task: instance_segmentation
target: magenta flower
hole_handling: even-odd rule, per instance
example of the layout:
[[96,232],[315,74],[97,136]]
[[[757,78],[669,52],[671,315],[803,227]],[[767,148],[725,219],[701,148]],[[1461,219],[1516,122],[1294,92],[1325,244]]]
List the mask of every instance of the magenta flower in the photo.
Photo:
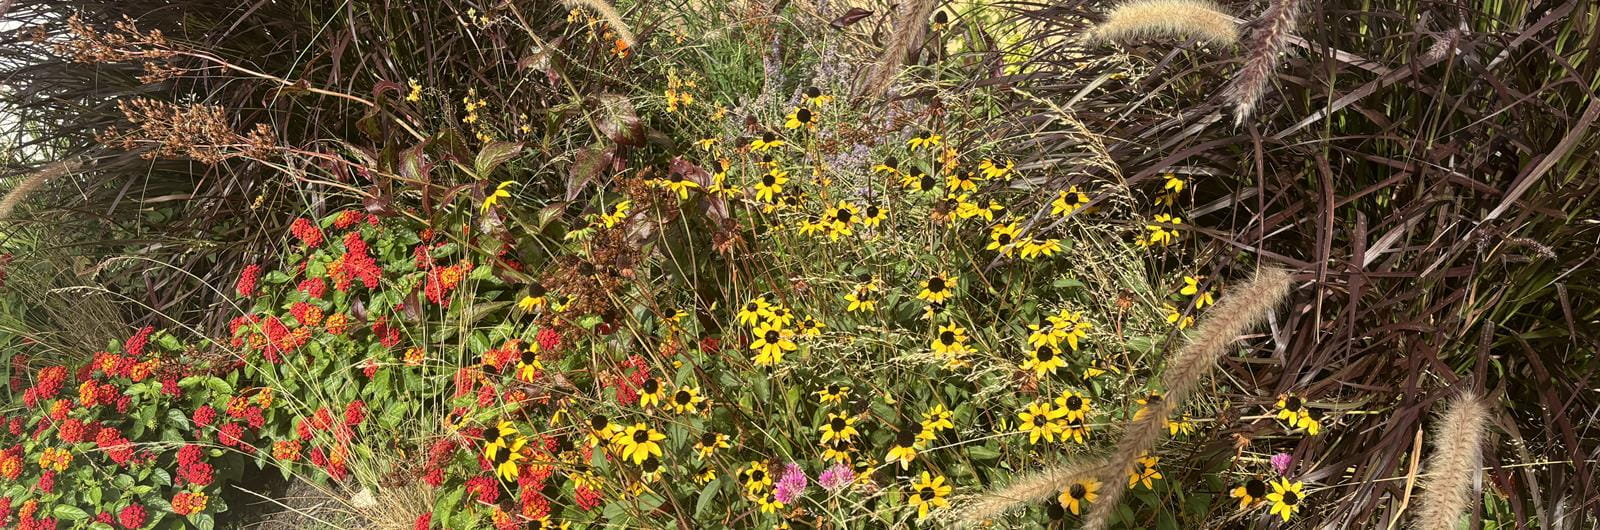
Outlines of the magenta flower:
[[819,484],[825,489],[829,491],[836,491],[852,483],[855,478],[854,472],[849,465],[839,463],[825,470],[819,477]]
[[774,496],[776,500],[785,504],[790,504],[800,496],[806,488],[808,483],[807,476],[801,467],[792,462],[787,465],[783,474],[775,486]]
[[1286,453],[1278,453],[1271,457],[1270,462],[1279,475],[1287,475],[1293,463],[1293,457]]

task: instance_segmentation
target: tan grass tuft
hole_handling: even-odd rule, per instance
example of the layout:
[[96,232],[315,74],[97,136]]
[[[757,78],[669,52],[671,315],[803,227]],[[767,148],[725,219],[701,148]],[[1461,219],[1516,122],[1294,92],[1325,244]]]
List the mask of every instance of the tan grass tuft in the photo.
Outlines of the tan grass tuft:
[[1279,62],[1280,56],[1296,26],[1296,21],[1299,11],[1299,0],[1271,0],[1270,4],[1257,21],[1252,24],[1254,28],[1244,42],[1245,46],[1245,63],[1235,76],[1224,94],[1226,101],[1235,108],[1235,121],[1238,125],[1251,115],[1267,87]]
[[1486,433],[1489,414],[1487,402],[1478,395],[1469,392],[1453,399],[1434,423],[1434,451],[1426,464],[1414,527],[1420,530],[1453,530],[1463,515],[1472,507],[1474,482],[1482,468],[1482,448]]
[[13,211],[26,197],[41,187],[49,181],[64,174],[69,173],[77,169],[78,163],[70,162],[60,162],[46,166],[25,177],[21,178],[13,188],[0,201],[0,220],[9,219]]
[[1290,293],[1290,275],[1282,269],[1265,268],[1259,270],[1250,281],[1232,290],[1208,312],[1205,320],[1194,330],[1185,344],[1167,359],[1162,377],[1164,392],[1161,400],[1147,405],[1150,410],[1142,418],[1130,422],[1106,465],[1102,469],[1099,480],[1106,486],[1089,511],[1084,528],[1088,530],[1103,530],[1109,522],[1121,497],[1127,488],[1121,487],[1124,476],[1139,457],[1154,448],[1167,432],[1166,421],[1198,386],[1238,337],[1262,321]]
[[1105,21],[1090,30],[1086,37],[1094,41],[1120,42],[1143,37],[1165,37],[1192,38],[1219,45],[1231,45],[1238,41],[1238,28],[1232,18],[1223,12],[1212,2],[1205,0],[1135,0],[1119,4],[1107,13]]
[[617,32],[619,38],[631,48],[637,46],[636,37],[619,13],[607,0],[563,0],[570,8],[585,8],[592,11],[606,21],[611,28]]
[[1039,471],[1012,481],[1008,486],[994,491],[976,494],[961,502],[950,512],[955,518],[955,525],[961,527],[974,527],[983,525],[993,519],[1022,506],[1043,502],[1054,498],[1065,488],[1077,479],[1098,474],[1106,459],[1102,457],[1084,459]]
[[937,0],[909,0],[902,3],[894,24],[894,29],[885,45],[882,55],[869,69],[863,84],[862,94],[871,97],[878,97],[883,95],[904,64],[914,47],[922,41],[928,27],[929,20],[937,4]]

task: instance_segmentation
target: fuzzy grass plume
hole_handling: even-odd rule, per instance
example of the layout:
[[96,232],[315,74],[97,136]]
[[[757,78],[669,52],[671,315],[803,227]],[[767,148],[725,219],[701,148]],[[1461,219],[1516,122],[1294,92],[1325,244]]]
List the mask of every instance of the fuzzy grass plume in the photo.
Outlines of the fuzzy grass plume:
[[1475,479],[1482,468],[1482,447],[1486,432],[1489,413],[1487,404],[1482,397],[1470,392],[1454,398],[1435,422],[1434,451],[1427,463],[1414,527],[1420,530],[1451,530],[1472,505],[1472,489]]
[[977,494],[969,498],[950,512],[955,519],[955,525],[961,527],[973,527],[980,526],[1016,508],[1053,499],[1072,482],[1083,477],[1099,474],[1107,461],[1102,457],[1084,459],[1039,471],[1015,480],[1005,487],[994,491]]
[[1084,528],[1088,530],[1104,530],[1126,488],[1119,487],[1123,476],[1138,458],[1156,445],[1167,431],[1167,420],[1199,385],[1236,338],[1262,321],[1289,293],[1290,277],[1286,270],[1267,268],[1257,271],[1253,279],[1229,293],[1209,312],[1206,320],[1194,330],[1187,342],[1166,361],[1161,383],[1165,391],[1160,400],[1151,400],[1146,411],[1131,421],[1106,464],[1098,473],[1101,483],[1108,484],[1089,512]]
[[636,37],[615,7],[605,0],[566,0],[562,2],[574,9],[583,8],[592,11],[603,19],[611,28],[617,32],[618,38],[628,46],[633,47],[637,45]]
[[1106,16],[1105,21],[1091,29],[1086,36],[1089,40],[1120,42],[1142,37],[1165,37],[1192,38],[1218,45],[1230,45],[1238,41],[1238,29],[1232,18],[1223,12],[1212,2],[1204,0],[1135,0],[1117,5]]
[[17,183],[0,201],[0,220],[11,218],[12,211],[28,196],[53,179],[67,173],[74,171],[78,166],[77,162],[67,161],[48,165],[21,179]]
[[1227,103],[1235,108],[1235,124],[1241,123],[1252,114],[1271,79],[1290,36],[1294,32],[1299,11],[1299,0],[1273,0],[1258,20],[1251,24],[1253,29],[1245,40],[1245,55],[1244,64],[1236,74],[1224,94]]
[[894,22],[894,29],[884,47],[883,53],[875,63],[871,65],[862,86],[864,96],[875,97],[883,95],[891,82],[905,63],[914,46],[921,42],[927,30],[929,19],[938,3],[934,0],[911,0],[902,5]]

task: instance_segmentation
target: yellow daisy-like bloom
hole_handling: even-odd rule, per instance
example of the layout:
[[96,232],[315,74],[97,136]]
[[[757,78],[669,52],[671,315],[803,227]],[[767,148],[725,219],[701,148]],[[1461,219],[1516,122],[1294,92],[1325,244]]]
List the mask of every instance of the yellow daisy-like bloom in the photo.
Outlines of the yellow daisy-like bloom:
[[914,169],[909,171],[901,172],[901,182],[902,186],[908,189],[921,192],[930,192],[936,190],[939,184],[937,179],[932,176],[925,173],[919,169]]
[[1153,489],[1153,481],[1158,480],[1164,477],[1155,467],[1159,461],[1159,457],[1151,456],[1146,455],[1137,459],[1129,475],[1129,488],[1141,484],[1147,489]]
[[512,181],[504,181],[499,184],[494,191],[488,194],[483,201],[481,207],[481,212],[486,212],[494,206],[500,199],[512,196],[507,189],[516,182]]
[[992,227],[990,231],[990,242],[985,249],[999,252],[1002,256],[1011,256],[1020,232],[1016,221],[1009,223],[997,224]]
[[776,499],[774,492],[768,491],[752,496],[752,501],[757,503],[762,513],[775,513],[779,510],[783,509],[785,505]]
[[1163,188],[1175,194],[1183,191],[1186,185],[1186,180],[1178,176],[1174,173],[1167,173],[1165,176],[1165,182]]
[[621,431],[621,427],[612,423],[609,419],[602,415],[597,414],[590,416],[589,423],[589,434],[588,436],[589,446],[593,447],[603,443],[611,443],[619,432]]
[[418,102],[421,98],[423,87],[415,78],[408,78],[408,85],[410,90],[405,100],[409,102]]
[[947,175],[945,179],[945,185],[953,192],[970,192],[976,190],[976,180],[977,176],[976,172],[969,171]]
[[842,199],[837,205],[827,210],[823,217],[823,222],[828,224],[830,240],[836,241],[842,236],[853,235],[852,225],[857,221],[859,210],[856,206]]
[[528,286],[526,293],[518,302],[517,306],[520,311],[527,312],[531,312],[538,307],[544,305],[546,301],[547,290],[541,283],[535,282]]
[[765,297],[757,297],[749,300],[742,306],[736,316],[740,325],[755,327],[764,320],[771,316],[771,304],[767,301]]
[[928,279],[921,282],[921,289],[916,298],[932,303],[941,303],[946,301],[951,295],[959,277],[943,273],[933,275]]
[[1019,254],[1024,260],[1031,260],[1040,257],[1049,257],[1061,252],[1063,248],[1059,239],[1053,238],[1046,239],[1032,238],[1025,238],[1022,242],[1021,250]]
[[1061,506],[1075,515],[1081,515],[1084,506],[1095,501],[1098,497],[1097,493],[1101,486],[1098,480],[1091,479],[1075,481],[1059,494],[1058,499]]
[[[1143,246],[1152,246],[1157,245],[1166,246],[1176,241],[1179,233],[1175,228],[1168,228],[1159,224],[1148,224],[1144,227],[1150,232],[1147,239],[1142,239],[1138,242]],[[1154,218],[1154,223],[1170,224],[1176,226],[1181,226],[1183,222],[1181,217],[1177,217],[1166,214],[1157,214]]]
[[1311,417],[1311,411],[1305,404],[1303,399],[1292,393],[1279,396],[1276,405],[1278,411],[1274,417],[1282,421],[1289,429],[1305,428],[1308,434],[1313,435],[1320,433],[1320,422]]
[[1196,427],[1191,418],[1187,415],[1183,415],[1176,421],[1168,422],[1169,436],[1177,437],[1180,433],[1186,436],[1194,433]]
[[1184,276],[1183,279],[1185,286],[1180,289],[1181,294],[1192,297],[1195,308],[1200,309],[1215,303],[1213,295],[1209,290],[1205,291],[1201,291],[1198,284],[1199,279],[1192,276]]
[[859,289],[854,292],[847,294],[844,299],[848,302],[847,312],[870,312],[876,309],[876,300],[872,295],[870,291],[863,289]]
[[945,430],[953,429],[954,425],[952,419],[954,414],[942,404],[936,404],[933,408],[923,413],[923,419],[921,423],[924,430],[936,433]]
[[1086,397],[1076,391],[1068,390],[1062,392],[1054,401],[1063,418],[1071,419],[1086,420],[1088,415],[1092,409],[1091,401]]
[[793,321],[795,317],[793,313],[786,308],[780,303],[773,303],[768,310],[766,318],[766,322],[776,323],[779,327],[786,327]]
[[823,459],[840,463],[846,462],[850,460],[855,446],[850,442],[842,440],[836,440],[828,444],[823,444]]
[[612,213],[601,214],[599,217],[600,224],[607,228],[613,228],[627,218],[631,209],[631,201],[625,200],[616,204]]
[[666,392],[665,388],[658,379],[653,377],[645,380],[639,387],[639,404],[641,408],[648,409],[659,405]]
[[1019,424],[1019,431],[1028,434],[1030,445],[1037,444],[1039,440],[1043,439],[1047,442],[1054,442],[1058,430],[1057,419],[1061,417],[1058,411],[1051,408],[1048,404],[1036,402],[1029,404],[1025,411],[1018,414]]
[[1239,509],[1243,510],[1248,508],[1252,505],[1265,500],[1268,490],[1267,484],[1261,480],[1252,478],[1230,491],[1230,497],[1240,499]]
[[883,162],[872,167],[871,171],[875,173],[885,173],[894,176],[900,174],[899,163],[898,159],[893,156],[889,157]]
[[725,198],[731,198],[743,191],[741,187],[728,185],[726,172],[727,160],[719,160],[718,165],[723,168],[722,171],[712,174],[712,184],[706,189],[708,193]]
[[1079,444],[1085,444],[1089,428],[1084,419],[1078,418],[1072,418],[1068,419],[1063,419],[1059,429],[1063,441],[1071,440]]
[[747,493],[754,494],[770,487],[773,483],[773,479],[765,463],[751,461],[746,468],[740,471],[739,475],[746,489]]
[[774,148],[783,146],[785,142],[777,137],[776,135],[770,132],[766,132],[760,137],[753,140],[750,145],[751,150],[757,152],[765,152]]
[[862,210],[862,215],[860,221],[862,225],[872,228],[879,227],[883,221],[887,218],[887,209],[874,202],[869,202]]
[[667,189],[677,194],[680,199],[687,199],[689,194],[689,190],[699,188],[699,184],[687,178],[683,173],[674,171],[668,174],[666,178],[655,180],[656,185]]
[[788,114],[785,126],[788,129],[795,129],[803,127],[809,129],[815,128],[816,124],[816,116],[811,109],[803,107],[797,107]]
[[697,140],[693,143],[702,150],[710,151],[719,142],[718,138],[705,138]]
[[885,458],[885,465],[899,463],[902,469],[908,469],[910,464],[917,457],[917,447],[920,441],[918,436],[921,430],[920,425],[913,427],[905,427],[898,433]]
[[503,420],[497,424],[486,428],[482,431],[483,449],[485,458],[492,461],[496,458],[497,453],[503,450],[509,444],[509,440],[520,435],[514,424],[509,421]]
[[749,348],[758,352],[752,361],[759,366],[770,366],[781,362],[785,352],[796,350],[796,346],[790,338],[791,332],[782,328],[780,323],[768,321],[754,332],[755,339]]
[[675,413],[684,414],[698,411],[701,404],[706,399],[699,395],[699,389],[694,387],[681,387],[673,394],[670,404]]
[[817,337],[822,335],[822,329],[826,327],[826,323],[809,316],[797,322],[797,330],[799,335],[803,337]]
[[715,468],[711,467],[706,467],[705,469],[695,475],[695,480],[697,484],[703,485],[707,484],[712,480],[716,478],[717,474]]
[[1015,165],[1013,161],[1007,159],[1002,165],[990,159],[984,159],[979,163],[979,168],[987,179],[996,179],[1005,177],[1014,169]]
[[1021,366],[1024,371],[1032,370],[1036,378],[1043,378],[1054,373],[1059,368],[1066,366],[1064,359],[1059,355],[1054,347],[1044,344],[1034,349],[1029,356]]
[[[1163,398],[1160,393],[1153,392],[1137,400],[1140,407],[1134,414],[1134,420],[1139,421],[1151,413],[1152,407],[1160,405]],[[1162,423],[1164,427],[1167,423],[1167,418],[1162,418]]]
[[545,516],[538,519],[531,521],[527,527],[530,530],[564,530],[570,528],[570,522],[564,521],[557,523],[552,521],[549,516]]
[[942,141],[942,135],[936,134],[931,131],[925,131],[914,136],[908,141],[908,145],[911,150],[915,150],[923,148],[932,148],[940,145]]
[[821,107],[833,101],[834,97],[825,93],[818,87],[811,86],[805,89],[802,93],[805,102],[815,107]]
[[1089,202],[1089,197],[1075,186],[1071,186],[1067,190],[1059,191],[1057,196],[1052,202],[1051,216],[1066,216],[1075,212]]
[[932,349],[937,353],[949,356],[957,356],[969,352],[965,343],[967,339],[965,335],[965,329],[958,325],[952,323],[940,327],[931,344]]
[[813,393],[818,396],[819,403],[824,404],[842,404],[843,399],[849,395],[850,387],[834,383],[820,390]]
[[661,457],[662,451],[659,441],[666,439],[665,435],[640,422],[618,434],[612,438],[613,443],[620,447],[621,451],[620,455],[623,459],[632,461],[636,464],[642,464],[646,458],[652,456]]
[[520,353],[515,371],[517,379],[526,382],[532,382],[543,368],[542,364],[538,359],[537,355],[538,351],[538,344],[536,343],[530,343],[527,349]]
[[786,172],[775,167],[760,179],[756,186],[756,199],[768,203],[773,203],[777,202],[777,197],[783,193],[783,185],[789,181]]
[[1195,320],[1194,316],[1185,315],[1175,307],[1170,304],[1163,303],[1163,308],[1166,314],[1166,321],[1170,324],[1176,324],[1180,330],[1189,328],[1194,324]]
[[702,434],[695,446],[698,456],[703,460],[708,458],[714,454],[719,449],[723,449],[731,447],[728,436],[724,434],[712,432],[707,432]]
[[853,426],[856,420],[852,415],[845,413],[830,413],[828,419],[819,430],[822,434],[821,443],[826,444],[834,440],[851,441],[859,433]]
[[1280,515],[1284,521],[1290,520],[1291,516],[1299,511],[1301,503],[1304,499],[1304,483],[1299,481],[1291,483],[1285,477],[1271,483],[1272,492],[1267,494],[1265,498],[1273,504],[1269,512],[1273,515]]
[[918,519],[925,519],[930,509],[950,506],[946,497],[952,491],[952,487],[946,484],[944,476],[933,477],[929,472],[923,471],[919,478],[911,487],[912,494],[907,502],[918,510]]
[[831,226],[830,222],[824,221],[822,217],[815,214],[812,214],[803,219],[797,221],[799,224],[797,230],[801,235],[808,236],[814,235],[822,232]]
[[501,479],[507,481],[515,481],[520,471],[520,467],[517,462],[525,458],[522,451],[528,440],[524,437],[519,436],[516,440],[490,458],[496,472]]

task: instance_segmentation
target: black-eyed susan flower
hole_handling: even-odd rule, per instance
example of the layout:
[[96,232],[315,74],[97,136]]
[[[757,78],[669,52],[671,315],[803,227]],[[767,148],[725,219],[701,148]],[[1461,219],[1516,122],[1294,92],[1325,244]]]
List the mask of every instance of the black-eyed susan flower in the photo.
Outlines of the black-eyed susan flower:
[[942,31],[948,27],[950,21],[949,14],[944,10],[938,10],[932,17],[929,24],[932,31]]
[[1169,436],[1175,437],[1181,434],[1186,436],[1194,433],[1196,427],[1194,421],[1187,415],[1181,415],[1177,420],[1168,422]]
[[674,392],[670,402],[674,412],[681,414],[690,413],[698,411],[701,404],[705,399],[699,395],[699,389],[695,387],[681,387]]
[[[1141,407],[1134,413],[1134,420],[1137,421],[1141,420],[1162,404],[1163,397],[1160,393],[1152,392],[1143,397],[1139,398],[1137,402]],[[1167,420],[1164,417],[1162,420],[1164,425]]]
[[659,405],[666,393],[666,389],[659,379],[651,377],[641,383],[638,390],[640,407],[647,409]]
[[1146,455],[1137,459],[1129,473],[1129,486],[1130,488],[1140,484],[1147,489],[1153,489],[1153,481],[1158,480],[1163,478],[1162,474],[1155,468],[1159,462],[1159,457]]
[[704,138],[695,141],[694,144],[699,148],[706,151],[711,151],[719,142],[718,138],[712,137]]
[[[1153,219],[1153,223],[1146,224],[1145,228],[1149,233],[1146,238],[1139,241],[1142,246],[1166,246],[1176,241],[1179,233],[1175,227],[1183,225],[1183,218],[1164,214],[1156,214]],[[1167,225],[1173,225],[1171,229]]]
[[814,393],[818,396],[819,403],[824,404],[841,404],[850,391],[850,387],[836,383],[832,383]]
[[1087,435],[1089,431],[1089,426],[1083,418],[1062,418],[1059,429],[1063,441],[1071,440],[1079,444],[1085,444]]
[[1201,309],[1208,305],[1215,304],[1213,294],[1208,290],[1202,291],[1198,286],[1199,278],[1191,276],[1184,276],[1183,279],[1185,286],[1180,289],[1180,294],[1192,297],[1193,302],[1195,309]]
[[845,300],[847,304],[846,312],[866,312],[875,311],[877,300],[874,294],[871,290],[863,288],[859,288],[845,296]]
[[1166,321],[1170,324],[1176,325],[1180,330],[1189,328],[1194,324],[1195,318],[1191,315],[1186,315],[1171,304],[1163,303],[1163,309],[1166,315]]
[[932,176],[925,173],[920,169],[914,169],[901,172],[901,182],[902,186],[908,189],[921,192],[931,192],[938,189],[939,183],[937,179]]
[[1266,494],[1266,500],[1272,503],[1270,511],[1271,515],[1280,515],[1284,521],[1289,521],[1293,514],[1299,511],[1304,498],[1304,482],[1296,481],[1291,483],[1287,478],[1281,478],[1271,484],[1273,492]]
[[531,382],[535,380],[543,367],[538,358],[538,344],[536,342],[528,344],[530,345],[520,353],[517,364],[515,368],[516,379],[526,382]]
[[661,311],[660,317],[662,321],[673,324],[677,324],[681,322],[684,317],[689,313],[677,307],[667,307]]
[[967,339],[964,328],[956,324],[952,323],[940,327],[931,344],[932,349],[937,353],[949,356],[958,356],[969,352],[966,343]]
[[515,425],[509,421],[503,420],[497,424],[487,427],[482,431],[483,451],[486,459],[494,461],[497,453],[508,447],[512,440],[520,435]]
[[856,420],[850,413],[830,413],[827,420],[819,429],[823,445],[835,440],[852,441],[859,433],[853,426]]
[[512,181],[505,181],[498,184],[496,188],[485,197],[481,205],[481,211],[486,212],[492,208],[501,199],[511,197],[511,193],[507,189],[516,182]]
[[840,200],[837,205],[829,208],[823,216],[823,221],[829,223],[828,228],[829,239],[837,241],[841,236],[853,235],[853,224],[859,221],[859,209],[848,201]]
[[804,128],[809,129],[815,128],[816,124],[816,115],[811,109],[804,107],[797,107],[788,114],[784,127],[790,129]]
[[1075,352],[1079,347],[1079,342],[1087,336],[1087,330],[1092,329],[1093,325],[1082,318],[1081,312],[1073,312],[1063,308],[1055,314],[1046,318],[1050,323],[1053,336],[1066,341],[1071,349]]
[[795,344],[790,338],[792,332],[783,328],[781,324],[770,321],[764,323],[754,331],[755,340],[751,341],[750,348],[757,352],[752,361],[759,366],[771,366],[781,362],[785,352],[797,349]]
[[920,424],[914,424],[902,428],[896,435],[885,458],[885,465],[899,463],[902,469],[908,469],[911,463],[917,457],[917,449],[920,444],[919,435],[922,430]]
[[980,218],[987,222],[992,222],[997,214],[1004,211],[1004,206],[994,199],[990,199],[987,205],[976,202],[969,202],[967,193],[957,196],[954,212],[957,218],[964,219]]
[[919,519],[925,518],[930,510],[950,506],[946,498],[953,488],[946,484],[944,476],[933,476],[925,470],[911,486],[911,494],[908,503],[917,510]]
[[1092,405],[1090,399],[1075,391],[1068,390],[1063,392],[1055,399],[1055,403],[1064,418],[1086,420],[1092,409]]
[[823,220],[822,216],[815,214],[811,214],[797,221],[798,225],[797,230],[801,235],[808,236],[819,234],[827,230],[831,225],[831,223]]
[[808,316],[799,320],[796,325],[797,334],[803,337],[816,337],[821,336],[822,331],[827,325],[822,321]]
[[771,316],[771,305],[765,297],[757,297],[751,299],[741,306],[736,316],[740,325],[755,327],[760,323]]
[[835,440],[830,443],[823,444],[823,459],[838,463],[849,462],[855,449],[855,445],[849,441],[841,440]]
[[739,476],[747,492],[753,494],[770,488],[773,482],[773,478],[769,472],[767,465],[765,463],[752,461],[745,468],[740,471]]
[[1044,378],[1052,374],[1058,369],[1066,365],[1064,359],[1059,355],[1054,347],[1047,344],[1043,344],[1030,351],[1021,368],[1025,371],[1031,370],[1037,378]]
[[935,147],[940,145],[942,141],[942,135],[937,134],[930,130],[925,130],[908,139],[908,147],[912,150]]
[[1229,497],[1239,499],[1239,509],[1244,510],[1257,503],[1265,500],[1268,491],[1268,487],[1266,483],[1258,479],[1252,478],[1231,490]]
[[523,296],[518,302],[518,309],[524,312],[530,312],[546,303],[547,288],[538,282],[533,282],[528,285]]
[[938,273],[921,282],[921,291],[916,295],[918,299],[933,303],[942,303],[949,299],[953,292],[959,277],[945,273]]
[[810,86],[802,91],[802,97],[806,103],[815,107],[820,107],[829,103],[834,99],[833,96],[826,94],[821,88],[814,86]]
[[887,218],[887,209],[875,202],[870,202],[862,208],[860,223],[865,226],[871,228],[879,227],[883,221]]
[[785,504],[776,498],[775,492],[771,491],[757,493],[752,495],[751,500],[757,504],[762,513],[774,513],[784,508]]
[[687,178],[685,173],[674,171],[669,173],[666,177],[655,181],[657,185],[677,194],[680,199],[687,199],[689,194],[689,190],[699,188],[699,184]]
[[1098,499],[1098,491],[1101,485],[1098,480],[1090,479],[1080,479],[1073,482],[1059,494],[1058,501],[1061,506],[1075,515],[1081,515],[1082,511],[1086,505]]
[[526,438],[518,436],[515,440],[510,442],[502,449],[489,458],[498,476],[504,481],[515,481],[519,474],[520,468],[518,461],[524,459],[523,449],[527,442]]
[[657,455],[652,455],[647,457],[644,461],[639,463],[641,472],[640,481],[644,483],[656,481],[660,476],[663,467],[660,459]]
[[566,521],[555,522],[548,516],[544,516],[529,523],[527,527],[530,530],[565,530],[570,528],[570,523]]
[[1058,411],[1045,403],[1034,402],[1028,405],[1026,409],[1017,415],[1019,421],[1018,426],[1019,431],[1028,434],[1030,445],[1038,443],[1040,439],[1053,443],[1058,432],[1057,419],[1061,417]]
[[925,305],[922,317],[925,320],[933,320],[942,316],[943,316],[948,308],[946,302],[936,302]]
[[625,200],[615,204],[612,213],[602,214],[599,219],[602,225],[608,228],[615,227],[628,217],[631,209],[631,201]]
[[991,159],[983,159],[979,165],[979,169],[983,174],[986,179],[998,179],[1003,178],[1010,174],[1015,166],[1014,161],[1008,160],[1002,163],[997,162]]
[[1278,420],[1282,420],[1288,429],[1304,429],[1307,434],[1314,436],[1319,434],[1321,429],[1320,412],[1308,408],[1303,399],[1292,393],[1279,396],[1276,406],[1278,410],[1275,416]]
[[954,429],[953,418],[953,413],[942,404],[935,404],[932,408],[923,413],[921,424],[924,432],[931,435],[946,430]]
[[725,434],[713,432],[705,432],[700,437],[695,446],[697,455],[703,460],[708,458],[715,454],[717,450],[729,448],[731,446],[729,442],[729,437]]
[[786,172],[779,168],[775,168],[768,171],[756,185],[756,199],[768,203],[774,203],[778,202],[778,196],[782,194],[784,189],[783,187],[789,180]]
[[1086,205],[1089,201],[1089,197],[1075,186],[1071,186],[1067,190],[1059,191],[1056,198],[1051,202],[1051,215],[1058,216],[1066,216],[1071,214]]
[[976,188],[978,175],[976,171],[961,171],[946,176],[945,181],[945,185],[953,193],[974,191]]
[[601,443],[611,443],[614,438],[620,431],[621,427],[611,422],[606,416],[599,414],[594,414],[589,419],[589,444],[591,447],[599,445]]
[[648,426],[641,422],[629,427],[611,439],[621,450],[622,459],[632,460],[636,464],[641,464],[648,457],[653,455],[659,457],[663,454],[659,442],[665,439],[665,435]]
[[1053,238],[1033,238],[1031,237],[1022,239],[1019,256],[1025,260],[1030,260],[1042,257],[1049,257],[1061,252],[1063,249],[1059,239]]
[[989,236],[990,241],[986,248],[988,250],[995,251],[1004,256],[1011,256],[1017,239],[1020,234],[1020,230],[1017,225],[1016,221],[1008,223],[1000,223],[991,227]]
[[875,173],[884,173],[893,176],[900,174],[899,162],[896,157],[891,156],[887,158],[881,163],[875,165],[870,169]]
[[757,152],[765,152],[774,148],[783,146],[786,143],[771,132],[764,132],[760,137],[753,139],[750,145],[751,150]]
[[767,322],[775,323],[781,327],[786,327],[793,322],[795,317],[794,313],[780,303],[773,302],[769,308],[766,317]]
[[704,485],[709,483],[709,482],[717,477],[717,473],[714,467],[707,466],[706,468],[695,474],[695,480],[697,484]]

